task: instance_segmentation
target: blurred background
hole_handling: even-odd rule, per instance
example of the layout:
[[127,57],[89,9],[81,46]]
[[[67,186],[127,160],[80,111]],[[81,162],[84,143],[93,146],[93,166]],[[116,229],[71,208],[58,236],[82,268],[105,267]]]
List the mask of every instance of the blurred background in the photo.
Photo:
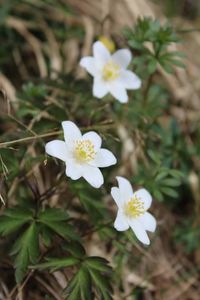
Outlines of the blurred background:
[[[187,55],[184,59],[185,68],[175,67],[174,74],[169,74],[158,68],[157,78],[161,78],[170,95],[169,99],[170,107],[161,118],[162,124],[167,124],[170,117],[174,117],[178,122],[180,130],[184,136],[184,141],[175,136],[173,145],[177,155],[188,161],[180,167],[185,171],[187,183],[181,191],[178,200],[169,203],[161,201],[155,204],[155,210],[159,220],[159,233],[151,248],[147,251],[139,244],[135,244],[132,258],[138,260],[130,270],[126,257],[118,261],[123,271],[123,299],[168,300],[200,300],[200,148],[200,142],[196,142],[200,136],[200,18],[200,1],[194,0],[101,0],[0,0],[0,86],[14,107],[17,107],[17,95],[25,81],[35,78],[39,81],[47,77],[54,81],[59,73],[72,74],[77,79],[86,79],[86,74],[78,65],[80,57],[91,54],[92,43],[102,35],[114,41],[119,48],[124,46],[124,38],[122,32],[125,27],[133,27],[139,17],[148,16],[163,23],[168,22],[173,26],[180,39],[180,43],[169,46],[175,51],[182,51]],[[85,240],[88,254],[104,256],[111,261],[114,254],[113,250],[102,246],[95,233]],[[56,296],[56,288],[64,286],[62,274],[58,273],[55,278],[50,280],[47,273],[46,278],[52,298],[44,299],[63,299]],[[2,281],[0,288],[2,294],[1,299],[15,299],[11,297],[5,298],[5,294],[10,295],[10,291],[4,292],[10,287]],[[34,292],[35,286],[31,286],[28,300],[36,299],[42,299],[40,292]],[[0,132],[12,131],[14,127],[0,120]],[[1,107],[0,118],[7,110],[7,103],[1,99]],[[114,299],[123,300],[117,287],[114,291]],[[130,154],[125,141],[123,141],[125,149],[123,160],[127,159],[126,155]],[[48,289],[43,280],[38,283],[44,289]],[[184,145],[190,146],[185,156]],[[127,135],[122,131],[122,140]],[[124,168],[130,169],[129,162]],[[4,280],[8,283],[8,274]]]

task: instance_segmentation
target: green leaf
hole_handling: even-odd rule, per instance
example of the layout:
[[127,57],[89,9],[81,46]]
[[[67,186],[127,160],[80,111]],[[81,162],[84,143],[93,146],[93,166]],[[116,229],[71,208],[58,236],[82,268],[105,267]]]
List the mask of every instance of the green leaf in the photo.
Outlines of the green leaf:
[[15,275],[17,284],[18,283],[20,283],[23,279],[27,271],[28,265],[31,263],[35,264],[38,258],[39,254],[39,240],[38,227],[36,223],[34,221],[26,230],[15,243],[12,249],[11,255],[16,255],[14,263],[16,270]]
[[184,176],[183,172],[180,171],[175,169],[170,169],[169,172],[169,174],[176,178],[183,178]]
[[167,73],[172,74],[174,70],[173,69],[173,68],[169,63],[165,61],[159,60],[159,62],[160,64]]
[[152,193],[154,194],[154,198],[157,200],[162,201],[164,200],[164,198],[161,192],[157,190],[156,190]]
[[168,61],[172,64],[177,66],[181,68],[186,68],[186,65],[182,62],[179,60],[175,59],[171,59]]
[[163,181],[161,180],[167,177],[169,172],[167,171],[169,170],[163,170],[165,171],[160,171],[159,174],[156,175],[155,180],[155,181],[159,182],[157,181]]
[[160,158],[158,154],[151,150],[148,150],[147,152],[150,157],[156,164],[160,164]]
[[40,212],[38,218],[42,221],[47,221],[51,222],[60,221],[65,221],[69,219],[69,217],[67,213],[63,210],[58,208],[46,208],[45,210]]
[[108,265],[108,261],[102,257],[88,257],[83,261],[81,266],[78,272],[74,276],[71,280],[64,292],[68,300],[90,300],[94,299],[92,292],[94,288],[99,295],[98,299],[107,300],[111,300],[112,298],[111,293],[112,295],[112,288],[110,282],[110,277],[111,269]]
[[53,238],[52,234],[52,230],[48,228],[48,227],[43,224],[40,224],[40,233],[45,246],[48,247],[51,245],[52,239]]
[[97,271],[93,269],[89,269],[89,272],[94,283],[100,295],[103,300],[112,300],[112,295],[111,297],[112,292],[112,288],[110,284],[110,282],[107,277],[102,275],[102,274]]
[[72,241],[68,243],[67,243],[63,246],[63,250],[64,249],[70,253],[75,257],[82,259],[85,257],[86,253],[84,248],[81,244],[80,242],[76,241]]
[[79,277],[78,275],[79,282],[81,293],[81,299],[84,300],[91,300],[92,298],[91,280],[90,274],[86,268],[82,267],[79,272]]
[[80,261],[80,260],[73,257],[69,257],[65,258],[51,258],[47,259],[47,262],[41,263],[31,267],[34,269],[41,269],[39,270],[49,269],[53,272],[59,269],[68,267],[76,265],[81,262]]
[[108,273],[110,273],[112,269],[110,268],[112,267],[108,266],[108,261],[105,259],[101,257],[98,257],[94,256],[92,257],[88,257],[85,262],[89,268],[92,268],[101,272]]
[[26,223],[30,222],[33,218],[32,217],[32,212],[30,211],[21,209],[21,208],[16,207],[14,208],[5,210],[3,215],[0,218],[0,234],[4,236],[5,236],[12,233],[16,231],[22,226]]
[[4,211],[4,215],[12,218],[19,219],[28,219],[32,218],[32,211],[23,209],[24,208],[19,207],[15,206],[17,207],[7,209]]
[[75,233],[74,228],[73,226],[66,222],[69,218],[67,214],[64,210],[55,208],[49,208],[44,211],[40,212],[38,216],[38,221],[42,224],[48,227],[52,231],[56,233],[64,238],[69,238],[74,240],[78,240],[79,238],[77,234]]
[[160,188],[163,193],[174,198],[177,198],[178,197],[178,193],[174,190],[168,187],[162,187]]
[[67,238],[75,240],[78,240],[79,238],[79,237],[76,232],[75,234],[74,228],[73,226],[65,222],[59,222],[47,220],[42,219],[44,220],[40,220],[41,223],[45,225],[49,228],[54,232],[63,237],[63,238]]
[[92,295],[91,278],[89,273],[87,269],[83,266],[82,266],[76,274],[71,280],[64,292],[67,298],[65,299],[70,300],[93,300]]
[[162,185],[171,186],[172,187],[176,187],[180,185],[181,184],[180,180],[172,178],[166,178],[168,179],[164,179],[162,182]]
[[147,66],[147,67],[149,74],[152,74],[156,71],[157,67],[157,60],[153,58],[152,57]]
[[72,278],[67,287],[64,291],[64,295],[65,295],[67,300],[80,300],[80,296],[81,290],[80,292],[79,283],[78,274],[77,272],[73,278]]

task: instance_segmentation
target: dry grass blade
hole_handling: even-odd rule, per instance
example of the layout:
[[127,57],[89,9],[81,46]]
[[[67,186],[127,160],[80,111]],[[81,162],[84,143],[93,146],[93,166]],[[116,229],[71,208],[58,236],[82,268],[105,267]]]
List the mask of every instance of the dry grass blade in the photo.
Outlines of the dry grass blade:
[[41,78],[42,77],[46,77],[47,75],[47,70],[45,60],[42,52],[42,48],[41,44],[37,38],[32,34],[29,32],[26,26],[26,23],[19,19],[13,17],[9,17],[8,19],[7,17],[6,24],[10,27],[19,32],[19,34],[21,34],[28,43],[33,51],[35,55],[37,62]]

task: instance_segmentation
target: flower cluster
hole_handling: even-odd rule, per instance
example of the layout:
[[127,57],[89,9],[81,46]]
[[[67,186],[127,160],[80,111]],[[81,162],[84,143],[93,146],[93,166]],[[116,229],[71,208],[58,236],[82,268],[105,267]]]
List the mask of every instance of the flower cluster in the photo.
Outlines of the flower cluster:
[[[59,159],[65,162],[66,166],[66,175],[73,180],[77,180],[82,177],[94,188],[100,188],[104,182],[103,176],[99,168],[108,167],[117,163],[117,160],[111,151],[101,147],[102,143],[102,139],[96,132],[92,131],[82,134],[76,124],[71,121],[63,121],[62,125],[64,133],[64,141],[58,140],[54,140],[47,143],[45,147],[46,153]],[[93,44],[93,57],[85,57],[81,59],[80,64],[83,67],[94,77],[93,91],[93,95],[99,98],[104,97],[107,93],[111,93],[116,99],[123,103],[128,101],[127,89],[138,89],[141,85],[141,81],[137,75],[126,69],[131,60],[131,52],[127,49],[123,49],[116,51],[112,56],[102,42],[98,41]],[[112,187],[111,194],[118,208],[117,216],[114,225],[115,229],[119,231],[125,231],[130,227],[141,242],[148,245],[150,242],[146,231],[154,232],[156,228],[156,219],[147,211],[151,204],[152,198],[148,191],[142,188],[134,193],[129,181],[122,177],[117,177],[119,187]]]

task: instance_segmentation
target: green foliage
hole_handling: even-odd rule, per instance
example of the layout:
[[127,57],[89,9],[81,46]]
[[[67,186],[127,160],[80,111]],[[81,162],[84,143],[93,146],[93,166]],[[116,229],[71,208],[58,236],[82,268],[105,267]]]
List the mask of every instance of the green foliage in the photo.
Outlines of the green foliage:
[[1,216],[0,221],[0,233],[3,237],[4,236],[8,235],[16,231],[23,225],[33,220],[32,211],[28,211],[23,209],[24,208],[16,207],[14,208],[6,209],[4,212],[3,216]]
[[85,300],[94,299],[94,293],[98,295],[103,300],[112,300],[112,288],[110,282],[110,276],[112,272],[112,268],[108,265],[108,261],[101,257],[92,256],[90,257],[85,256],[85,251],[82,249],[80,254],[80,245],[76,244],[71,245],[73,249],[73,251],[69,248],[70,244],[68,244],[66,248],[70,252],[77,254],[76,247],[78,250],[79,255],[75,257],[71,256],[64,258],[48,258],[46,262],[33,266],[34,269],[44,270],[49,268],[53,272],[62,268],[78,266],[78,270],[76,271],[74,275],[71,279],[67,287],[64,291],[64,294],[67,300]]
[[83,267],[82,266],[70,282],[66,290],[65,291],[66,299],[71,300],[76,300],[80,299],[85,300],[87,299],[90,300],[92,299],[91,286],[91,279],[88,270]]
[[139,172],[138,176],[134,177],[134,182],[142,186],[146,186],[148,190],[152,193],[155,199],[162,201],[168,196],[170,198],[175,198],[179,197],[178,188],[182,183],[184,174],[180,171],[176,169],[172,169],[169,167],[163,165],[163,156],[155,151],[149,150],[148,153],[149,158],[150,158],[148,166],[140,168],[140,172]]
[[23,279],[25,275],[30,264],[35,264],[38,258],[40,253],[39,246],[39,235],[41,235],[45,245],[50,246],[53,238],[56,234],[61,237],[65,239],[76,240],[80,237],[74,232],[74,227],[67,222],[69,218],[65,211],[57,208],[48,208],[44,211],[40,210],[38,213],[30,210],[26,210],[20,207],[14,207],[10,209],[5,209],[3,214],[0,219],[0,233],[2,236],[6,236],[12,233],[16,235],[20,229],[20,234],[16,241],[12,247],[10,255],[15,257],[14,266],[16,270],[15,274],[17,283],[20,283]]
[[70,184],[70,187],[73,193],[79,197],[80,202],[82,206],[89,216],[91,221],[95,224],[97,225],[98,223],[102,224],[104,219],[106,220],[109,217],[108,212],[105,205],[101,200],[104,195],[101,191],[95,190],[93,189],[89,186],[85,186],[85,184],[81,184],[80,182],[76,182],[75,184],[74,182]]
[[39,255],[39,242],[38,229],[38,225],[34,221],[17,240],[13,246],[11,251],[11,255],[15,255],[14,267],[16,268],[15,276],[16,278],[16,282],[19,283],[22,281],[27,270],[28,265],[31,263],[36,263]]
[[99,295],[102,300],[112,300],[112,288],[110,284],[110,280],[108,280],[112,269],[108,266],[108,262],[104,259],[100,257],[88,257],[83,261],[79,270],[71,280],[64,292],[67,300],[80,300],[78,299],[84,300],[95,299],[94,296],[92,287],[94,286],[95,292]]
[[199,224],[192,224],[193,220],[191,219],[187,220],[178,225],[173,235],[174,238],[176,243],[182,246],[185,252],[190,254],[199,249],[200,243],[200,237]]
[[145,75],[152,74],[156,71],[158,63],[167,73],[172,73],[174,65],[181,67],[185,66],[179,58],[185,57],[183,53],[179,51],[169,51],[168,47],[171,43],[175,43],[179,42],[179,39],[175,33],[171,25],[167,24],[161,25],[158,20],[153,20],[150,18],[146,17],[142,19],[139,19],[136,25],[133,30],[127,29],[125,32],[129,44],[131,48],[139,52],[141,55],[134,59],[134,63],[138,69],[136,69],[142,77],[145,69]]
[[51,237],[52,233],[53,232],[65,238],[76,239],[80,239],[74,230],[74,227],[69,224],[68,225],[65,221],[69,219],[69,218],[66,212],[59,209],[53,208],[49,208],[44,211],[41,211],[38,215],[38,221],[43,225],[52,231],[49,237]]
[[[11,201],[7,201],[9,208],[4,209],[0,217],[0,233],[14,263],[16,283],[21,283],[30,270],[39,270],[42,274],[47,270],[52,272],[63,269],[69,270],[70,279],[63,295],[68,300],[91,300],[96,299],[109,300],[113,299],[111,283],[113,283],[112,272],[108,261],[101,257],[88,257],[83,245],[93,238],[92,234],[98,232],[98,237],[105,245],[106,250],[114,249],[116,254],[113,260],[116,265],[114,284],[123,289],[121,274],[125,263],[130,263],[131,269],[140,258],[132,256],[132,249],[127,244],[136,245],[135,237],[131,231],[117,235],[113,228],[114,211],[108,196],[114,176],[117,172],[115,168],[103,171],[106,185],[98,190],[93,189],[83,180],[73,181],[63,176],[65,165],[49,157],[46,166],[44,144],[53,137],[57,139],[64,138],[59,124],[64,120],[73,120],[84,130],[95,130],[103,137],[103,143],[118,157],[118,166],[122,167],[120,158],[124,147],[119,138],[119,127],[123,126],[126,130],[129,141],[133,141],[134,149],[131,155],[136,155],[138,168],[134,170],[129,167],[129,156],[125,172],[127,178],[136,173],[132,179],[135,186],[142,186],[149,190],[156,200],[171,204],[176,210],[182,202],[181,193],[182,186],[188,188],[187,177],[193,166],[192,154],[199,158],[200,152],[200,132],[198,124],[193,124],[190,145],[178,120],[169,117],[171,101],[173,96],[158,72],[158,67],[171,74],[175,66],[184,67],[182,60],[184,56],[182,52],[170,50],[169,45],[181,42],[169,23],[162,25],[159,21],[148,18],[139,19],[135,27],[125,31],[125,37],[134,54],[132,65],[135,71],[143,80],[142,88],[130,94],[129,104],[125,105],[113,101],[110,95],[99,101],[92,96],[91,80],[76,80],[73,73],[67,74],[63,71],[50,76],[52,66],[47,50],[49,46],[46,34],[36,23],[42,20],[49,26],[52,36],[59,46],[63,65],[65,64],[63,57],[65,50],[63,46],[72,37],[78,37],[82,42],[84,30],[79,24],[67,24],[68,16],[72,15],[71,8],[60,2],[55,5],[55,1],[23,1],[23,9],[18,8],[19,1],[7,1],[0,9],[1,26],[0,31],[1,35],[0,64],[1,72],[6,75],[17,89],[17,109],[13,109],[12,114],[4,114],[1,121],[6,123],[9,129],[1,129],[1,142],[19,140],[15,143],[0,148],[1,170],[3,176],[3,193],[17,202],[17,206],[10,205]],[[15,16],[28,24],[34,24],[33,28],[26,27],[41,46],[41,51],[49,74],[40,78],[37,63],[28,43],[15,29],[7,26],[6,20],[10,15]],[[175,240],[183,245],[189,253],[199,246],[199,231],[192,227],[192,221],[175,231]],[[61,13],[66,23],[50,19],[47,12],[52,8]],[[43,188],[51,185],[42,195],[40,191],[40,178],[44,177]],[[142,288],[137,287],[132,294],[139,299],[142,295]],[[52,207],[51,196],[55,194],[58,196],[56,204],[61,208]],[[19,58],[23,61],[22,69],[19,70]],[[17,184],[12,195],[12,187],[16,180]],[[163,115],[167,120],[167,125],[162,120]],[[35,178],[38,171],[43,176]],[[52,299],[46,295],[44,299]],[[9,286],[16,284],[9,282]]]
[[52,258],[48,259],[47,257],[47,262],[46,262],[39,264],[36,265],[31,268],[36,269],[43,270],[46,269],[51,269],[52,273],[53,272],[59,269],[73,266],[77,265],[79,262],[80,261],[76,258],[72,257],[69,257],[65,258]]

